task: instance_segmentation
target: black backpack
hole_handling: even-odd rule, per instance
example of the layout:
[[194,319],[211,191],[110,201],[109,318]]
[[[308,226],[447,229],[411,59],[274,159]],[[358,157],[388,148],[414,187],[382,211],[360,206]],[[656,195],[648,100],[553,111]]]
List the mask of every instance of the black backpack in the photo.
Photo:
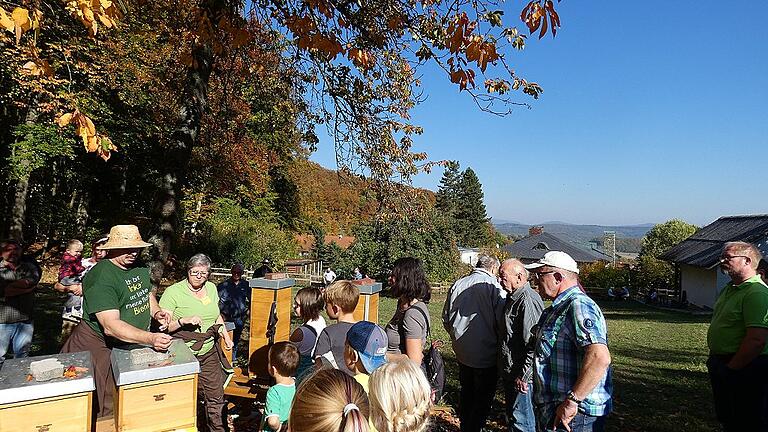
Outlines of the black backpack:
[[430,321],[425,312],[419,308],[415,308],[424,316],[427,326],[427,334],[430,340],[428,351],[423,356],[421,367],[432,389],[433,397],[433,401],[436,405],[442,398],[445,384],[445,367],[443,359],[439,349],[444,343],[439,340],[433,340],[431,335],[430,326]]

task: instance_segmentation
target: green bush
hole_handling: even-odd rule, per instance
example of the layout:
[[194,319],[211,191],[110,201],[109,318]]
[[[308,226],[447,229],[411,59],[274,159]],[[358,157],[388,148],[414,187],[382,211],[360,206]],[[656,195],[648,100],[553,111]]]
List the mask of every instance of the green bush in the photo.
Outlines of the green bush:
[[296,255],[298,247],[292,235],[280,229],[277,223],[258,216],[252,212],[237,205],[234,201],[227,199],[221,199],[216,202],[214,211],[200,223],[200,231],[194,243],[195,252],[202,252],[208,254],[215,263],[226,266],[238,261],[248,268],[256,268],[263,259],[268,258],[274,263],[273,268],[278,269],[283,267],[286,260]]
[[618,288],[630,285],[630,270],[626,268],[621,268],[607,267],[603,262],[597,262],[586,266],[580,272],[579,278],[583,286],[587,287],[608,288]]
[[409,256],[421,259],[428,279],[434,282],[453,281],[460,272],[459,254],[449,225],[446,220],[434,211],[428,211],[424,214],[383,221],[374,221],[358,225],[353,231],[356,238],[355,242],[347,251],[331,248],[327,251],[326,260],[340,277],[350,278],[355,267],[359,267],[363,273],[377,280],[386,281],[393,262],[399,258]]

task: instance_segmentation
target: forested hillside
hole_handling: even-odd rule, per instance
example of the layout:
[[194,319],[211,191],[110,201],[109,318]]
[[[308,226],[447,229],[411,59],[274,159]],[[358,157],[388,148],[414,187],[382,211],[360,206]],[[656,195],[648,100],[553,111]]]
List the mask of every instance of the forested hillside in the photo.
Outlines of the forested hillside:
[[[306,227],[318,225],[328,233],[341,234],[349,234],[354,226],[360,222],[369,221],[376,213],[378,209],[378,202],[369,182],[358,176],[343,172],[339,172],[327,169],[314,162],[306,160],[300,160],[293,164],[289,170],[291,179],[297,188],[300,211]],[[418,188],[418,193],[423,195],[428,203],[433,204],[435,199],[432,191]]]

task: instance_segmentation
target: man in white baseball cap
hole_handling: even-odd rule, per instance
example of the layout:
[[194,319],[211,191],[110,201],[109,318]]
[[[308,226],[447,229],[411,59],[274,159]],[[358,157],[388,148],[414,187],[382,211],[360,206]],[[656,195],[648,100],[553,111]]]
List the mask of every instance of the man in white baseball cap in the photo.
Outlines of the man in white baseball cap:
[[604,430],[605,420],[612,407],[612,383],[610,365],[611,359],[607,344],[607,328],[602,312],[595,302],[582,291],[578,282],[579,269],[572,257],[562,251],[549,251],[538,261],[525,266],[529,270],[542,295],[553,300],[552,305],[543,312],[535,332],[534,377],[534,404],[536,408],[536,422],[541,430],[549,430],[582,432],[591,431],[600,432]]

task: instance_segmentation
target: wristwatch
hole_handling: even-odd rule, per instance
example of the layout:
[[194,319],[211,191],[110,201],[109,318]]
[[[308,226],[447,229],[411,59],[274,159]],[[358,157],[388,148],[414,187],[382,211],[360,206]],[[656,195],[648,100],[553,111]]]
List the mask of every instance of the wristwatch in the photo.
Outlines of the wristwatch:
[[566,398],[576,403],[577,405],[581,403],[582,401],[583,400],[579,400],[575,395],[573,391],[569,391]]

